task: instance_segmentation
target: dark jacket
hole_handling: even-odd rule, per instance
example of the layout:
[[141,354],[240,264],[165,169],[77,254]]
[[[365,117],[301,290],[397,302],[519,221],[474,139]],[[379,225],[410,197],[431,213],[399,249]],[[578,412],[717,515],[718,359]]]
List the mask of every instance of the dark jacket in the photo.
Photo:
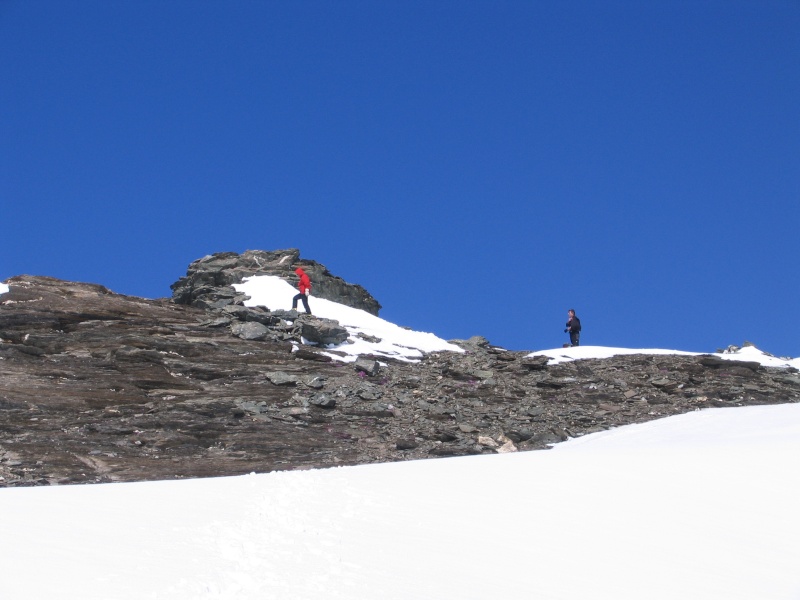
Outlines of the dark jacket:
[[573,333],[577,333],[581,331],[581,325],[580,320],[576,315],[567,321],[566,326],[569,332]]

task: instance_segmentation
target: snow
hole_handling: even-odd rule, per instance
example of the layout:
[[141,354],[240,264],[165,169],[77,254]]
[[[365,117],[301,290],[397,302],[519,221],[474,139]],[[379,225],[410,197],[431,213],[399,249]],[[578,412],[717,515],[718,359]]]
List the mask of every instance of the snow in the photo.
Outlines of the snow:
[[[547,356],[552,359],[547,363],[551,365],[583,359],[598,358],[607,358],[617,355],[632,355],[636,354],[657,355],[673,355],[696,356],[702,355],[702,353],[663,349],[632,349],[597,346],[578,346],[580,347],[558,348],[533,352],[527,356]],[[756,362],[768,367],[777,367],[784,368],[789,367],[800,368],[800,358],[791,359],[775,357],[752,346],[745,346],[733,352],[719,353],[713,353],[714,356],[723,359]]]
[[695,353],[674,350],[656,349],[632,349],[597,346],[578,346],[580,347],[558,348],[533,352],[528,356],[547,356],[552,359],[547,363],[551,365],[583,359],[600,358],[608,358],[618,355],[649,354],[667,354],[692,355]]
[[4,283],[0,283],[0,295],[1,295],[10,291],[8,285]]
[[[796,507],[797,458],[800,454],[800,404],[705,410],[594,434],[556,445],[552,450],[205,479],[98,485],[0,489],[0,569],[3,598],[31,600],[58,598],[117,600],[169,599],[418,600],[509,598],[623,600],[691,598],[705,600],[797,600],[800,596],[800,513]],[[313,314],[338,320],[351,331],[381,338],[379,344],[360,340],[331,349],[352,361],[360,351],[416,361],[426,352],[461,349],[431,334],[407,330],[363,312],[312,296]],[[236,287],[253,298],[248,304],[287,309],[296,290],[279,278],[258,276]],[[696,354],[672,350],[587,347],[535,351],[552,358],[551,363],[626,354]],[[769,367],[800,367],[799,360],[778,359],[749,346],[722,358],[759,361]]]
[[332,600],[484,599],[488,597],[615,600],[691,598],[709,600],[787,600],[800,598],[800,518],[796,506],[796,458],[800,453],[800,404],[705,410],[583,437],[543,451],[195,480],[0,490],[0,546],[4,597],[19,599],[71,598],[94,599],[255,599],[272,598]]
[[[336,320],[350,332],[349,342],[328,348],[337,352],[328,353],[331,357],[348,362],[355,361],[358,355],[369,354],[393,358],[406,361],[417,361],[427,353],[439,351],[464,352],[461,348],[430,333],[413,331],[384,320],[365,311],[313,296],[309,297],[309,305],[314,316]],[[247,307],[261,305],[273,309],[291,309],[292,298],[299,292],[287,282],[278,277],[262,275],[246,278],[242,284],[233,285],[236,290],[252,297],[244,303]],[[381,342],[370,342],[358,337],[358,334],[379,338]]]
[[[315,316],[336,320],[350,332],[350,338],[347,343],[328,347],[330,356],[336,360],[353,361],[360,355],[369,354],[413,362],[422,358],[425,353],[444,351],[463,352],[463,349],[430,333],[419,332],[404,328],[361,310],[312,296],[309,301],[312,312]],[[265,306],[271,309],[289,309],[298,290],[279,277],[262,275],[246,278],[241,284],[233,285],[237,290],[252,298],[244,303],[248,306]],[[632,349],[595,346],[581,346],[572,348],[559,348],[533,352],[529,356],[545,355],[551,358],[548,364],[552,365],[568,361],[592,358],[604,358],[624,354],[700,355],[702,353],[663,349]],[[800,358],[792,359],[777,358],[748,345],[731,354],[714,354],[724,359],[755,361],[767,366],[800,368]],[[381,342],[370,342],[358,336],[360,334],[380,338]]]

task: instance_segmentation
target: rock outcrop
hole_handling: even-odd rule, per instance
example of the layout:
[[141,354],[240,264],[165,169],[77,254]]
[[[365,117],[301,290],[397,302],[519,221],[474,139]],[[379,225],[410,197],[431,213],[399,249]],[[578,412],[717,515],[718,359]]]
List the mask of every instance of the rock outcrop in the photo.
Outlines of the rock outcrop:
[[482,337],[453,341],[466,351],[433,353],[416,364],[364,356],[354,363],[337,362],[314,345],[300,343],[315,320],[290,312],[243,307],[239,304],[203,305],[203,288],[229,285],[238,267],[208,269],[197,265],[226,260],[219,254],[190,268],[191,283],[176,284],[176,302],[123,296],[97,285],[26,276],[9,279],[10,291],[0,299],[0,486],[168,479],[538,449],[570,437],[708,407],[800,402],[800,376],[796,370],[768,368],[752,363],[722,360],[715,356],[633,355],[549,365],[547,359],[495,347]]
[[177,304],[186,304],[201,308],[220,309],[229,305],[240,305],[247,298],[235,290],[231,285],[241,283],[244,278],[255,275],[271,275],[281,277],[295,286],[297,278],[293,270],[300,265],[311,279],[315,296],[366,311],[377,316],[381,306],[362,286],[348,283],[339,277],[332,275],[325,266],[314,261],[301,259],[298,249],[268,251],[249,250],[241,254],[231,252],[219,253],[204,257],[191,263],[185,276],[172,285],[173,299]]

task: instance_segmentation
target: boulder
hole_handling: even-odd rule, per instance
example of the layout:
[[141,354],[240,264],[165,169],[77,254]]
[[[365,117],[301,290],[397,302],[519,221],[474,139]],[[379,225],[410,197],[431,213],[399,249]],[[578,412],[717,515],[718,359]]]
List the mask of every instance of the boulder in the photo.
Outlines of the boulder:
[[313,395],[309,398],[308,403],[312,406],[324,409],[332,409],[336,407],[336,399],[327,394],[323,393],[318,393]]
[[362,372],[369,376],[374,376],[378,374],[380,370],[380,366],[378,362],[374,360],[366,358],[360,357],[354,362],[354,367],[357,372]]
[[400,439],[396,441],[396,449],[402,451],[412,450],[417,448],[420,445],[413,439]]
[[273,384],[279,386],[296,386],[302,379],[296,375],[290,374],[280,371],[276,371],[274,372],[269,372],[265,374],[266,378]]
[[231,332],[236,336],[245,340],[263,340],[268,338],[270,334],[270,330],[264,325],[257,322],[252,321],[250,322],[236,322],[231,324]]
[[345,342],[348,338],[349,334],[345,328],[339,325],[338,321],[330,319],[319,318],[308,315],[303,315],[295,321],[296,328],[298,327],[303,338],[313,343],[324,345],[328,345],[332,344],[337,345]]

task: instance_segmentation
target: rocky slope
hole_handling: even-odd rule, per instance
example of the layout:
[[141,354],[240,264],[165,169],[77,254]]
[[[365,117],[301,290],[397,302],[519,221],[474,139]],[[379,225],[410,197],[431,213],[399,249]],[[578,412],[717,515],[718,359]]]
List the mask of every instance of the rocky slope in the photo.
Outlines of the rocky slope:
[[[10,292],[0,297],[0,486],[170,479],[545,448],[555,441],[609,428],[707,407],[800,402],[800,377],[796,370],[766,368],[754,363],[722,360],[714,355],[697,357],[636,355],[547,365],[547,359],[494,347],[481,337],[456,342],[467,351],[434,353],[417,364],[364,357],[355,364],[333,361],[310,344],[293,353],[291,347],[311,330],[326,332],[337,324],[280,311],[244,307],[230,284],[254,269],[244,266],[257,258],[265,265],[298,261],[294,251],[216,255],[194,262],[187,276],[173,286],[175,299],[150,300],[116,294],[101,286],[20,275],[9,280]],[[334,278],[319,264],[316,274],[320,281],[330,277],[329,298],[378,312],[380,305],[362,289]],[[243,331],[248,324],[259,324],[261,334],[252,338]]]

